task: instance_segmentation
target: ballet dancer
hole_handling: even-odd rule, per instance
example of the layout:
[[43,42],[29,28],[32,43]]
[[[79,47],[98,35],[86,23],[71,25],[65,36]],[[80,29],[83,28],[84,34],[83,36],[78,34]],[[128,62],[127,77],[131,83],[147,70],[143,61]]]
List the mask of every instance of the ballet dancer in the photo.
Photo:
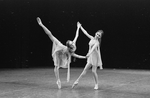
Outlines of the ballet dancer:
[[76,49],[76,42],[79,35],[79,29],[81,25],[78,21],[77,26],[77,28],[75,37],[73,41],[69,40],[66,42],[66,46],[61,43],[57,38],[52,35],[51,31],[48,30],[42,23],[41,19],[38,16],[37,19],[38,24],[42,27],[45,32],[49,37],[53,43],[52,50],[52,55],[55,67],[54,70],[57,81],[56,84],[57,84],[59,89],[61,89],[61,82],[59,76],[59,70],[60,66],[62,68],[68,68],[67,77],[67,82],[69,82],[70,78],[70,70],[71,56],[73,56],[79,58],[87,58],[84,56],[78,55],[74,53]]
[[82,27],[80,27],[84,34],[89,38],[90,38],[89,45],[89,50],[86,56],[87,56],[87,63],[84,69],[81,74],[77,79],[72,86],[73,89],[78,83],[82,76],[86,74],[87,70],[91,67],[92,67],[92,71],[94,75],[95,85],[94,89],[98,89],[98,81],[97,68],[99,65],[100,69],[103,69],[102,64],[101,56],[100,51],[100,47],[101,39],[103,32],[103,30],[100,30],[95,33],[95,37],[92,36],[88,34],[86,30],[81,26]]

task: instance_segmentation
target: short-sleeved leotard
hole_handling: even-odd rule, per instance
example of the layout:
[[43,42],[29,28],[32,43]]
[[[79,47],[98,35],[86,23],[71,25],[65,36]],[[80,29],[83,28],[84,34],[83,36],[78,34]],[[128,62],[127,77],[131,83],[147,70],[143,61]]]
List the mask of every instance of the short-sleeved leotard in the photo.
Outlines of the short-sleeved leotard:
[[99,48],[100,44],[99,46],[99,41],[93,38],[93,39],[90,40],[89,45],[89,52],[91,50],[95,43],[98,43],[98,45],[93,51],[90,55],[87,60],[87,63],[89,63],[93,65],[94,66],[99,66],[101,70],[102,68],[103,70],[102,66],[102,62],[100,52],[100,46]]
[[54,42],[53,43],[52,52],[53,62],[54,60],[54,65],[57,66],[64,68],[68,68],[68,64],[70,64],[71,60],[71,56],[68,51],[66,46],[63,45],[63,44],[56,42],[58,43]]

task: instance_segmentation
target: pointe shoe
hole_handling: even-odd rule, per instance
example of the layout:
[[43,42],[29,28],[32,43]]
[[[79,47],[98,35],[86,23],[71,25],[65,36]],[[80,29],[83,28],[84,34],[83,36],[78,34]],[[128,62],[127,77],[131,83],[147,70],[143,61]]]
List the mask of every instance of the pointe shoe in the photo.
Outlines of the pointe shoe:
[[98,88],[98,84],[95,84],[95,85],[94,89],[97,90]]
[[59,89],[61,89],[61,83],[62,82],[58,81],[55,83],[57,84]]
[[72,89],[73,88],[78,85],[78,82],[77,81],[73,83],[75,84],[72,85]]
[[71,81],[69,80],[71,79],[67,79],[67,82]]

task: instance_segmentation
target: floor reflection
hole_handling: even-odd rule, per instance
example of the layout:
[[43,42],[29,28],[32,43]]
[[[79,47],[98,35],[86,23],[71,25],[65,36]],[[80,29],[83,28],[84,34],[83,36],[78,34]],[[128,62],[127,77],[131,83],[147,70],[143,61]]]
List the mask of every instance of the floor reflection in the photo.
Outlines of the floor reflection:
[[72,94],[75,98],[79,98],[79,94],[77,90],[72,90]]
[[89,90],[85,90],[77,89],[78,90],[72,89],[60,89],[62,90],[58,90],[56,94],[57,98],[80,98],[84,97],[89,98],[104,98],[100,95],[102,95],[102,92],[99,90],[92,90],[94,89]]
[[61,98],[62,92],[62,90],[58,90],[56,96],[57,94],[57,98]]

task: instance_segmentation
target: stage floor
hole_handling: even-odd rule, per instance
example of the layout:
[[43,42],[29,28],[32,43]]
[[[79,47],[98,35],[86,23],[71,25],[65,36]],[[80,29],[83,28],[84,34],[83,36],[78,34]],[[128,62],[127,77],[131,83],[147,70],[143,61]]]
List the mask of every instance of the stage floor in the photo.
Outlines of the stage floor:
[[60,69],[60,76],[62,83],[62,89],[58,90],[56,83],[56,81],[53,69],[48,68],[43,69],[38,68],[40,69],[28,69],[10,70],[0,71],[0,98],[150,98],[150,71],[138,70],[117,70],[109,69],[99,70],[98,68],[99,82],[99,88],[98,90],[94,90],[94,84],[93,75],[90,69],[85,76],[80,80],[78,86],[77,85],[74,89],[70,89],[73,83],[77,78],[79,76],[83,69],[74,69],[76,68],[71,69],[71,79],[69,83],[66,82],[66,74],[67,70],[65,69]]

